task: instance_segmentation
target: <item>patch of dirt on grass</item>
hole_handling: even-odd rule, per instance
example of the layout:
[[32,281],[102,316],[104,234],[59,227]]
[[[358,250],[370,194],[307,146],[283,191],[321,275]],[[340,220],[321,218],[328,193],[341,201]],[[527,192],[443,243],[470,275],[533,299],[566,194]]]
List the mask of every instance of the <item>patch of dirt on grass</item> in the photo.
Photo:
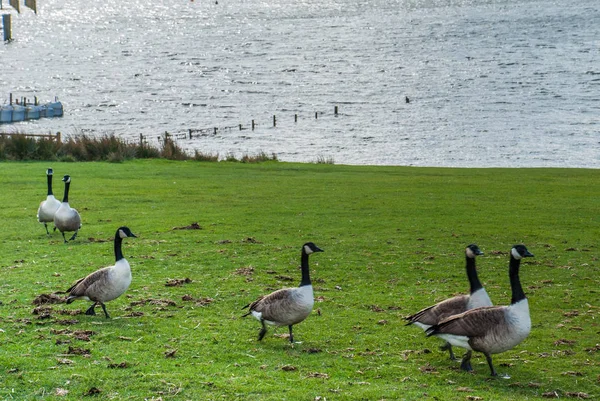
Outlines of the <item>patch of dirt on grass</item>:
[[101,393],[101,390],[95,387],[91,387],[88,391],[83,394],[83,396],[93,396],[97,395]]
[[70,355],[91,355],[91,350],[89,349],[75,347],[69,346],[67,351],[66,353]]
[[107,366],[108,368],[113,369],[122,369],[130,367],[128,366],[130,365],[126,362],[123,362],[119,363],[112,363]]
[[329,375],[325,373],[315,372],[311,372],[313,373],[310,373],[305,377],[310,378],[315,378],[328,379],[329,377]]
[[245,276],[251,276],[254,272],[254,267],[250,266],[246,267],[243,267],[239,268],[234,271],[234,274]]
[[175,227],[172,228],[172,230],[200,230],[203,228],[196,222],[193,223],[187,226]]
[[65,302],[66,298],[61,297],[55,294],[40,294],[34,299],[32,303],[35,305],[56,304]]
[[165,286],[170,287],[181,286],[185,284],[189,284],[193,282],[190,278],[187,278],[183,279],[172,279],[168,280]]
[[138,301],[133,301],[129,304],[132,306],[137,306],[151,304],[149,305],[164,306],[177,306],[177,305],[174,301],[167,299],[155,299],[149,298],[147,299],[142,299]]
[[214,302],[214,299],[207,297],[199,298],[195,298],[190,295],[186,294],[187,295],[182,296],[182,300],[185,301],[191,301],[196,302],[197,307],[198,306],[206,306]]
[[164,353],[165,358],[175,358],[175,356],[178,350],[177,349],[173,349],[165,352]]
[[562,345],[566,345],[571,346],[575,344],[577,342],[574,340],[560,339],[556,341],[555,340],[554,345],[557,346]]

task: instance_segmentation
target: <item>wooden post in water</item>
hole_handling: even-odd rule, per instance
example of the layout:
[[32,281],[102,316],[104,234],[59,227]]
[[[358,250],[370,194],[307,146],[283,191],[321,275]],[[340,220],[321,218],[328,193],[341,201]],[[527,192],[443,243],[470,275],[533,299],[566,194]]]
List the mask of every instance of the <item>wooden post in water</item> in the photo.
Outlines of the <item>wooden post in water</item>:
[[252,131],[254,131],[255,127],[255,122],[253,118],[251,125],[252,125]]
[[335,106],[334,109],[334,115],[337,116],[338,114],[338,106]]
[[318,112],[315,112],[315,119],[318,119]]
[[296,113],[294,116],[294,122],[297,123],[298,117],[298,116]]
[[239,130],[242,131],[242,125],[240,122],[239,126]]
[[217,133],[217,127],[214,127],[214,135],[218,134]]
[[59,144],[63,143],[61,141],[61,132],[57,132],[56,135],[56,142]]
[[12,39],[11,18],[11,14],[4,14],[2,15],[3,35],[3,39],[5,42],[13,40]]
[[276,127],[276,117],[277,116],[273,115],[273,127]]
[[192,129],[188,129],[189,139],[192,139],[193,135],[192,133]]

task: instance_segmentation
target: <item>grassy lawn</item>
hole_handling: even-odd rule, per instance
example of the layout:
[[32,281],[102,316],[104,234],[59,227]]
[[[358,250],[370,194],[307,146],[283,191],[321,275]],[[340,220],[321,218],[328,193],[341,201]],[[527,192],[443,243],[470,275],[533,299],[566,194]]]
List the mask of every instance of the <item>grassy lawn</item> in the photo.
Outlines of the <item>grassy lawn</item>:
[[[565,398],[599,398],[600,381],[600,170],[567,169],[463,169],[345,166],[270,162],[258,164],[150,161],[70,163],[0,162],[0,190],[2,230],[0,237],[0,399],[30,400],[101,399],[161,400],[523,400],[554,396]],[[479,276],[495,304],[509,303],[508,253],[512,245],[523,242],[535,256],[522,262],[521,277],[532,311],[532,335],[513,350],[493,357],[498,371],[512,376],[509,380],[491,378],[483,355],[474,354],[474,373],[464,373],[438,347],[442,341],[426,337],[417,327],[405,327],[403,317],[452,295],[469,291],[464,269],[464,247],[474,241],[486,254],[477,259]],[[291,345],[286,340],[287,328],[270,329],[262,343],[256,341],[261,324],[249,316],[241,320],[242,307],[263,293],[300,283],[300,247],[311,240],[326,252],[310,256],[311,272],[317,300],[312,316],[294,328],[295,339],[302,343]],[[114,263],[112,236],[120,225],[126,225],[139,237],[124,239],[124,253],[132,266],[133,282],[127,293],[106,306],[113,319],[82,314],[91,303],[33,305],[37,296],[67,289],[72,282],[96,269]],[[53,167],[55,196],[62,199],[64,173],[72,176],[70,203],[82,215],[83,225],[77,240],[64,245],[58,232],[48,236],[35,218],[38,204],[45,198],[45,168]]]

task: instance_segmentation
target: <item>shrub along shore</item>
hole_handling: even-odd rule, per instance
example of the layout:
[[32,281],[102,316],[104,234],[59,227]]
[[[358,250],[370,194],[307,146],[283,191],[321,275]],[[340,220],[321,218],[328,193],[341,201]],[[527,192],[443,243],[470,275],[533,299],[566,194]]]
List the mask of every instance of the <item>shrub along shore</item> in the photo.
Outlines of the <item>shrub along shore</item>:
[[[157,159],[180,160],[213,161],[220,161],[220,154],[207,154],[196,150],[193,155],[188,154],[170,138],[165,139],[161,147],[156,147],[143,142],[137,143],[128,142],[121,138],[111,135],[99,137],[82,136],[70,137],[65,141],[60,142],[51,136],[45,137],[35,137],[22,134],[12,134],[8,135],[0,135],[0,160],[22,161],[27,160],[70,161],[99,161],[120,162],[133,159]],[[256,155],[243,155],[239,160],[231,153],[222,158],[227,161],[238,161],[246,163],[259,162],[278,159],[275,154],[269,155],[263,152]]]
[[[599,397],[600,270],[598,242],[600,235],[600,171],[581,169],[465,169],[356,166],[272,162],[254,163],[208,163],[166,160],[128,160],[122,162],[0,161],[1,207],[0,268],[3,278],[0,291],[0,399],[54,400],[105,399],[134,400],[415,400],[527,400],[547,398],[595,398]],[[474,373],[465,373],[438,348],[441,342],[406,324],[402,317],[451,296],[468,291],[463,248],[475,242],[485,254],[476,260],[480,279],[495,304],[509,304],[508,254],[513,244],[523,243],[536,257],[523,260],[520,277],[531,308],[532,330],[530,336],[513,350],[493,356],[497,371],[511,375],[511,379],[490,379],[485,357],[475,352],[472,362]],[[286,328],[270,329],[262,342],[256,342],[261,325],[251,317],[242,318],[242,307],[260,295],[300,283],[300,246],[310,240],[325,251],[309,257],[316,301],[312,315],[294,328],[295,345],[288,344]],[[114,262],[112,236],[124,224],[138,237],[123,240],[123,252],[132,267],[133,282],[127,293],[106,305],[113,319],[83,314],[91,302],[51,303],[78,278]],[[76,240],[65,245],[59,232],[48,235],[36,219],[36,208],[46,195],[46,168],[54,168],[54,192],[60,200],[64,188],[60,178],[66,173],[72,177],[69,202],[82,216],[83,225]]]

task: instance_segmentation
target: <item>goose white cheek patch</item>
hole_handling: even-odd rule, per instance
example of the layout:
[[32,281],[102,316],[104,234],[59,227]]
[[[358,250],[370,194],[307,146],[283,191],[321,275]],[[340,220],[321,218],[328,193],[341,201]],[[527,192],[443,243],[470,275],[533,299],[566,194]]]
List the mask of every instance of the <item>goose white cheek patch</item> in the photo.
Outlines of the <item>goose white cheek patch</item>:
[[522,258],[522,257],[515,248],[512,248],[511,253],[512,256],[517,260],[523,259]]

